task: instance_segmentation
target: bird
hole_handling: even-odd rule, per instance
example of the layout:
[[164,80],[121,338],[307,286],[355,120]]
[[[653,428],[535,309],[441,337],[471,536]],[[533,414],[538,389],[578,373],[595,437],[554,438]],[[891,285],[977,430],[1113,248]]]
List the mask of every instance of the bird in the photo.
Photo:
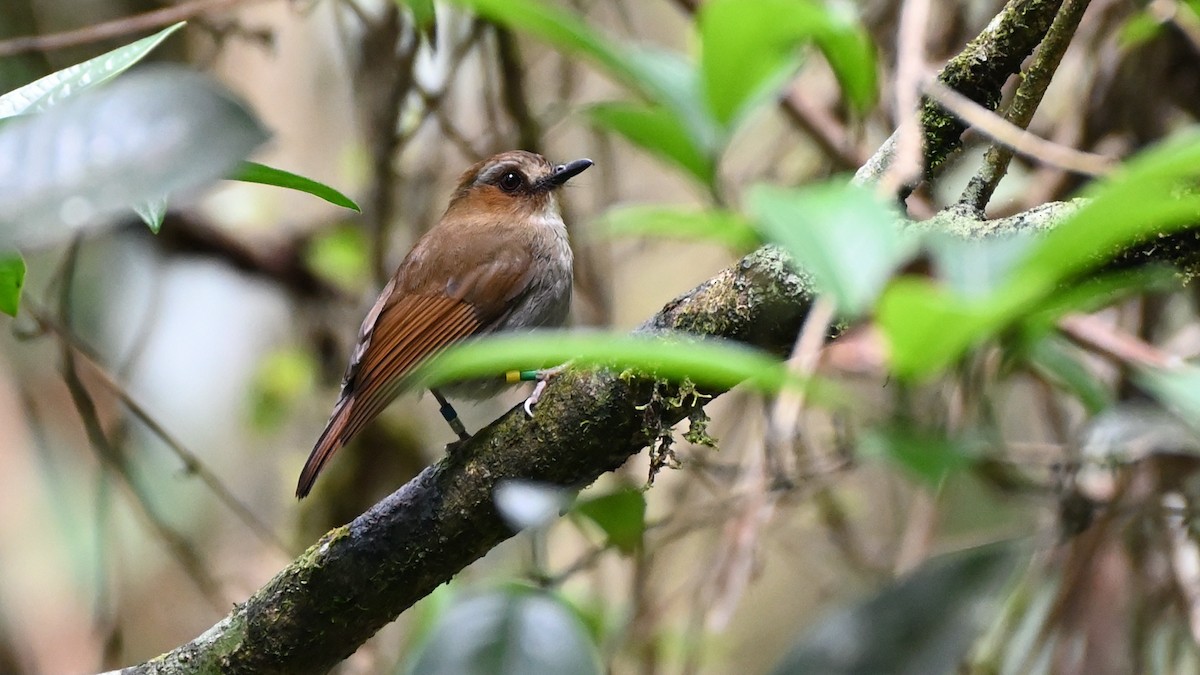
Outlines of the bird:
[[[415,243],[364,318],[329,421],[314,446],[298,479],[296,498],[306,497],[326,463],[410,384],[406,379],[416,367],[448,346],[469,338],[499,332],[563,326],[567,318],[571,302],[573,256],[555,192],[594,163],[588,158],[555,165],[539,154],[519,150],[500,153],[477,163],[463,173],[441,219]],[[495,379],[466,381],[430,391],[441,405],[441,412],[462,441],[470,438],[445,395],[482,400],[509,386],[499,373]]]

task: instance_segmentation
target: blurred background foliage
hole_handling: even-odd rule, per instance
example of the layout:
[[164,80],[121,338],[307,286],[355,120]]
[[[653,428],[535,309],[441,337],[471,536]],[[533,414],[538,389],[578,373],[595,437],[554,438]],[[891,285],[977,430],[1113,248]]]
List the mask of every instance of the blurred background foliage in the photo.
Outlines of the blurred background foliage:
[[[537,485],[511,484],[495,498],[522,535],[498,548],[361,647],[339,672],[776,672],[1168,673],[1200,671],[1200,559],[1195,524],[1200,374],[1186,361],[1200,352],[1192,271],[1200,162],[1200,16],[1197,2],[1092,0],[1029,129],[1058,145],[1129,162],[1088,176],[1028,153],[1016,159],[985,210],[991,219],[1052,210],[1056,220],[988,236],[988,221],[949,219],[991,140],[974,130],[943,172],[900,202],[846,178],[908,117],[897,62],[907,59],[924,79],[988,25],[1004,4],[993,0],[933,4],[910,1],[694,0],[594,3],[542,0],[362,0],[195,2],[173,7],[142,0],[9,0],[0,18],[0,93],[0,148],[0,309],[9,328],[0,335],[0,672],[86,672],[140,662],[200,634],[327,529],[350,520],[438,457],[450,437],[430,401],[406,395],[342,454],[308,501],[290,498],[295,475],[325,420],[362,313],[414,239],[437,219],[460,171],[491,153],[515,147],[597,162],[562,198],[577,257],[574,326],[627,332],[668,301],[766,241],[785,248],[822,291],[788,362],[720,344],[650,344],[605,333],[500,343],[461,352],[429,376],[574,357],[715,385],[750,380],[579,496]],[[461,412],[476,429],[524,396],[519,391]],[[114,50],[90,69],[60,72],[50,97],[19,87]],[[898,28],[914,15],[924,32],[913,53]],[[22,42],[75,30],[55,45]],[[178,120],[176,137],[155,124]]]

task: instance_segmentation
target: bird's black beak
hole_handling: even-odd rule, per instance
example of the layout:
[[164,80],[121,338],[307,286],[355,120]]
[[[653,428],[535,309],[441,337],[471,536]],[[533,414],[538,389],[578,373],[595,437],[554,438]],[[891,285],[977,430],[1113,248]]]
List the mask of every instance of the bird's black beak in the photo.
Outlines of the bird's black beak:
[[551,174],[544,179],[545,184],[550,188],[554,188],[562,186],[571,178],[581,173],[593,165],[593,161],[589,159],[579,159],[566,164],[557,165]]

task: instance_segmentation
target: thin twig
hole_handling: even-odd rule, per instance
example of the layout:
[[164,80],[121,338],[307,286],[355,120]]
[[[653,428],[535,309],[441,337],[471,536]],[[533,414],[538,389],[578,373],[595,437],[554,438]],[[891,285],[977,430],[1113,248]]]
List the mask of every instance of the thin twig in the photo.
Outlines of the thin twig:
[[495,26],[496,49],[502,83],[501,93],[504,106],[517,128],[519,148],[535,152],[540,152],[542,133],[539,122],[533,115],[530,109],[524,79],[524,72],[519,50],[515,39],[511,31],[501,26]]
[[811,103],[797,86],[792,86],[780,100],[780,105],[787,117],[813,140],[840,169],[855,169],[863,164],[867,158],[864,152],[851,139],[845,127],[827,111]]
[[895,112],[898,122],[894,159],[881,178],[878,187],[882,194],[895,194],[901,185],[913,184],[921,177],[924,165],[924,150],[922,146],[922,122],[920,118],[920,83],[925,77],[926,64],[925,53],[925,43],[930,10],[930,0],[906,0],[903,5],[898,27],[897,50],[896,97]]
[[[1004,117],[1005,121],[1021,130],[1027,129],[1062,59],[1091,0],[1065,0],[1025,74]],[[1010,146],[997,142],[989,148],[979,172],[972,179],[962,195],[961,202],[969,205],[977,211],[982,212],[991,198],[998,184],[1005,174],[1014,155],[1014,151]]]
[[120,453],[108,440],[103,430],[94,402],[78,374],[73,350],[64,343],[61,354],[63,377],[91,444],[103,466],[117,476],[132,498],[132,502],[138,506],[136,510],[155,533],[165,544],[174,557],[212,606],[223,612],[227,606],[218,583],[208,572],[199,553],[184,536],[169,525],[157,511],[150,497],[137,484]]
[[1163,369],[1177,368],[1185,363],[1181,357],[1164,351],[1133,336],[1113,329],[1096,316],[1077,314],[1066,316],[1058,322],[1059,328],[1070,340],[1083,347],[1119,362],[1136,366]]
[[[170,525],[157,511],[150,496],[144,491],[130,471],[128,464],[119,449],[110,442],[103,428],[94,400],[79,376],[73,348],[64,341],[61,345],[61,361],[62,375],[90,443],[102,465],[116,477],[129,494],[136,511],[163,542],[188,576],[214,608],[222,612],[227,606],[218,584],[208,571],[199,553],[184,536]],[[81,239],[77,237],[70,246],[66,259],[65,274],[60,282],[59,305],[63,316],[69,316],[74,270]]]
[[1007,146],[1017,153],[1035,160],[1082,175],[1096,177],[1108,174],[1116,167],[1116,159],[1059,145],[1018,127],[936,80],[930,80],[923,89],[928,96],[951,113],[995,141]]
[[53,332],[65,346],[86,359],[101,385],[115,395],[134,417],[163,442],[182,462],[187,473],[195,476],[263,542],[286,556],[292,555],[288,548],[266,523],[259,519],[247,505],[240,501],[212,470],[194,453],[189,450],[145,410],[103,366],[93,350],[87,346],[69,329],[55,320],[27,298],[22,305],[35,320],[41,329]]
[[192,0],[180,4],[136,15],[96,24],[69,31],[41,36],[26,36],[0,41],[0,58],[33,51],[48,51],[96,42],[165,26],[202,14],[227,10],[242,5],[247,5],[267,0]]

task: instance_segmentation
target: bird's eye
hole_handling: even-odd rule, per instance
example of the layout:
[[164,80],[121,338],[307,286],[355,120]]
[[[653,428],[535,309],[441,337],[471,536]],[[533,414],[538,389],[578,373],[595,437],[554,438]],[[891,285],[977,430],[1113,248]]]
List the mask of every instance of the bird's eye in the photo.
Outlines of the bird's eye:
[[509,171],[502,176],[498,183],[499,187],[506,192],[514,192],[520,188],[524,182],[524,178],[520,173],[513,171]]

